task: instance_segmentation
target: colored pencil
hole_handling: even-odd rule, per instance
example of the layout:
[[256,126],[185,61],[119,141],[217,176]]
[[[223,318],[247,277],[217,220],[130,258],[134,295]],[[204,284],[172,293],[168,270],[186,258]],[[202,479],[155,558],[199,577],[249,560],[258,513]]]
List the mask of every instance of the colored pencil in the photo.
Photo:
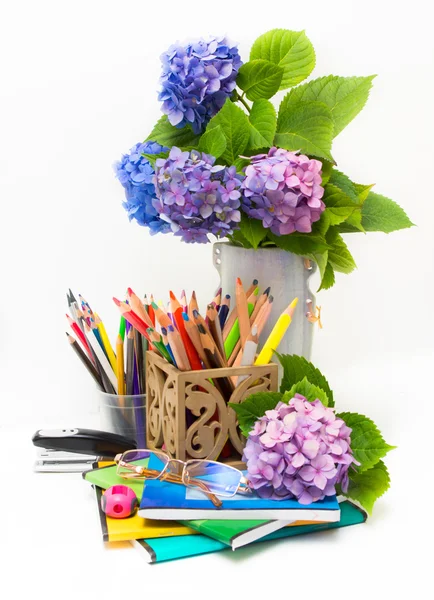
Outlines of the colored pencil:
[[[187,333],[199,356],[202,362],[206,365],[206,359],[200,339],[199,332],[195,323],[189,316],[187,313],[183,312],[182,315],[184,321],[184,325]],[[211,368],[208,365],[207,368]]]
[[221,301],[222,288],[220,287],[214,297],[211,303],[217,310],[218,311],[220,307]]
[[134,331],[132,327],[127,334],[127,340],[126,363],[126,395],[133,395],[134,391]]
[[87,352],[92,361],[93,361],[93,356],[90,350],[90,347],[84,332],[72,318],[68,315],[66,315],[69,324],[71,328],[77,336],[84,348]]
[[260,336],[264,328],[271,313],[273,301],[274,301],[274,296],[270,295],[265,303],[264,303],[255,320],[255,324],[257,325],[258,329],[258,335]]
[[117,366],[116,370],[117,380],[117,385],[118,395],[125,395],[125,383],[124,360],[124,341],[119,333],[117,337],[116,348],[116,362]]
[[97,339],[91,331],[87,332],[86,328],[86,338],[91,346],[93,351],[99,362],[105,375],[113,388],[113,394],[117,387],[117,379],[112,367],[99,343]]
[[95,312],[95,320],[106,354],[113,369],[116,373],[117,367],[116,357],[111,345],[106,331],[103,323],[99,316]]
[[143,394],[145,390],[145,377],[144,362],[142,340],[142,336],[138,330],[134,328],[134,349],[137,371],[137,381],[139,390],[138,394]]
[[[247,296],[242,285],[241,279],[237,277],[236,284],[236,303],[240,334],[241,345],[242,349],[246,340],[250,332],[250,323],[248,307]],[[252,310],[253,313],[253,307]]]
[[[143,336],[148,337],[147,331],[147,326],[145,322],[138,316],[126,302],[122,302],[115,298],[113,300],[128,323],[137,329]],[[127,331],[128,336],[129,331]]]
[[[169,362],[172,363],[172,356],[163,340],[163,335],[158,333],[155,329],[149,328],[148,331],[150,339],[154,347],[158,349],[159,353]],[[167,329],[166,332],[166,339],[167,337]]]
[[156,321],[161,325],[159,326],[167,328],[172,325],[173,325],[171,320],[163,310],[154,302],[151,305],[153,309],[155,315]]
[[[257,325],[253,325],[250,333],[246,341],[242,354],[239,354],[241,357],[239,361],[239,366],[250,366],[254,364],[258,343],[259,338]],[[244,380],[248,377],[248,375],[238,376],[233,384],[238,385]],[[233,366],[238,366],[236,360]]]
[[208,304],[206,316],[209,330],[214,341],[222,357],[223,357],[225,366],[227,366],[224,348],[222,333],[216,307],[214,304]]
[[148,301],[146,295],[145,298],[145,305],[147,308],[149,316],[154,327],[156,320],[154,310],[152,306],[153,299],[153,296],[151,296],[151,298],[152,300]]
[[182,371],[186,371],[190,370],[190,365],[186,351],[183,345],[182,340],[178,333],[171,323],[167,328],[167,334],[168,340],[176,362],[178,369]]
[[255,321],[256,317],[258,314],[263,305],[266,301],[270,293],[270,287],[268,287],[259,297],[255,305],[254,311],[253,312],[250,318],[250,322],[252,325]]
[[183,344],[187,354],[188,360],[192,370],[202,370],[202,365],[199,356],[191,340],[186,331],[183,316],[183,310],[181,305],[174,295],[172,291],[170,291],[170,299],[172,314]]
[[[208,364],[210,364],[211,368],[224,368],[224,364],[216,345],[211,336],[205,329],[202,324],[197,325],[201,341],[207,360]],[[225,400],[228,402],[234,389],[232,381],[226,377],[216,377],[212,380],[220,390]]]
[[[237,343],[240,339],[240,327],[239,320],[240,319],[236,318],[235,322],[228,336],[224,341],[225,353],[228,360],[233,353]],[[253,313],[254,305],[249,303],[247,306],[247,314],[248,321],[251,313]],[[240,347],[242,347],[241,340],[240,342]]]
[[104,392],[103,384],[98,372],[95,367],[86,355],[85,353],[79,345],[75,338],[66,332],[67,337],[69,343],[92,377],[99,388]]
[[153,323],[145,309],[143,304],[139,297],[135,294],[130,287],[127,291],[129,299],[129,303],[133,311],[146,323],[148,327],[153,327]]
[[254,279],[252,282],[251,286],[246,290],[246,296],[247,298],[253,293],[255,289],[258,285],[258,279]]
[[123,341],[124,341],[125,335],[126,325],[126,321],[124,317],[122,315],[120,318],[119,330],[119,334],[122,340]]
[[292,317],[299,298],[295,298],[283,313],[279,317],[254,364],[257,365],[265,365],[269,363],[272,357],[273,353],[278,347],[281,340],[292,321]]
[[223,330],[225,322],[229,312],[230,306],[230,301],[231,297],[228,293],[223,300],[220,307],[219,312],[219,316],[220,326],[222,330]]
[[167,330],[166,328],[162,328],[161,338],[169,356],[169,357],[168,361],[172,363],[176,368],[176,362],[174,356],[169,344],[167,336]]
[[188,311],[187,299],[185,290],[183,289],[181,293],[181,295],[180,302],[184,313]]
[[[193,316],[193,311],[196,310],[199,312],[199,307],[198,305],[195,291],[193,291],[192,294],[188,309],[188,314],[190,318],[191,320]],[[187,312],[187,311],[183,311],[186,312]]]

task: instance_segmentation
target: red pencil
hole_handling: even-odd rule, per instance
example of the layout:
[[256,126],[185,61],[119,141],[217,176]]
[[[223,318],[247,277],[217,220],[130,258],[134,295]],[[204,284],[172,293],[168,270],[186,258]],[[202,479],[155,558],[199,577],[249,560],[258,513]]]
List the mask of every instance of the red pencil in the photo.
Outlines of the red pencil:
[[78,337],[93,363],[94,363],[94,358],[85,335],[81,329],[78,325],[70,316],[66,314],[67,319],[70,326],[75,333]]
[[182,315],[183,311],[183,308],[171,290],[170,292],[172,315],[186,351],[189,362],[192,370],[202,370],[202,365],[199,356],[186,330],[184,320]]
[[118,307],[121,313],[127,321],[145,337],[149,341],[150,341],[146,323],[132,310],[131,306],[124,302],[122,302],[115,298],[112,299]]

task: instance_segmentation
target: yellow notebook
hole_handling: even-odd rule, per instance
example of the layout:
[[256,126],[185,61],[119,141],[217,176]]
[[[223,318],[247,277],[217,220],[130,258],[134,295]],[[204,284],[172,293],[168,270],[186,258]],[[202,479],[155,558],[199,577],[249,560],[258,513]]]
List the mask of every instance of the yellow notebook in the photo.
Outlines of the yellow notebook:
[[145,519],[135,514],[130,517],[122,519],[117,519],[109,517],[104,513],[101,507],[101,498],[104,491],[100,488],[94,485],[103,538],[104,542],[125,541],[148,538],[158,538],[198,534],[199,532],[193,530],[186,526],[176,522]]

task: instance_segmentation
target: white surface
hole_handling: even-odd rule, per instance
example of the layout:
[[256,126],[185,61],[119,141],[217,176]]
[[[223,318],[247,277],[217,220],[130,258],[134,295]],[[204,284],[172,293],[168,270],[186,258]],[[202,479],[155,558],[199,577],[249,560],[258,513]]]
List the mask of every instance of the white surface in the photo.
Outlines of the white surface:
[[[429,567],[424,547],[432,537],[431,435],[433,350],[433,201],[432,196],[434,68],[431,3],[426,1],[400,2],[311,0],[307,5],[275,0],[272,4],[225,1],[202,3],[82,0],[74,2],[20,0],[3,7],[0,29],[2,84],[0,91],[0,159],[2,296],[0,358],[2,377],[0,436],[4,470],[16,473],[17,494],[10,483],[1,488],[2,534],[1,586],[10,593],[18,590],[37,598],[147,593],[159,584],[161,591],[178,584],[181,598],[193,589],[211,598],[223,587],[248,596],[263,590],[269,595],[309,597],[309,593],[352,598],[400,597],[411,590],[413,597],[427,597]],[[419,227],[387,236],[380,234],[345,236],[360,268],[350,276],[338,275],[336,288],[319,296],[325,327],[315,338],[314,360],[331,381],[340,409],[364,411],[378,423],[388,441],[399,446],[388,459],[393,485],[366,526],[226,553],[149,567],[127,543],[114,551],[103,548],[91,492],[79,475],[31,474],[35,453],[29,438],[38,427],[86,426],[94,422],[96,399],[90,379],[69,348],[64,336],[67,287],[84,295],[103,318],[110,336],[114,337],[119,316],[110,298],[123,293],[128,284],[141,294],[147,291],[166,298],[168,289],[195,288],[202,304],[208,301],[218,282],[211,262],[211,247],[184,245],[168,236],[151,238],[142,228],[129,224],[121,206],[122,190],[112,173],[111,163],[138,141],[145,138],[160,114],[156,96],[160,66],[158,57],[174,40],[222,32],[237,40],[244,60],[256,36],[274,27],[305,29],[317,52],[317,66],[312,76],[378,74],[367,107],[334,142],[334,153],[340,168],[359,183],[377,182],[376,190],[396,200]],[[23,340],[23,318],[28,320],[37,350]],[[416,494],[417,508],[411,507],[408,490]],[[107,568],[106,582],[94,574]]]

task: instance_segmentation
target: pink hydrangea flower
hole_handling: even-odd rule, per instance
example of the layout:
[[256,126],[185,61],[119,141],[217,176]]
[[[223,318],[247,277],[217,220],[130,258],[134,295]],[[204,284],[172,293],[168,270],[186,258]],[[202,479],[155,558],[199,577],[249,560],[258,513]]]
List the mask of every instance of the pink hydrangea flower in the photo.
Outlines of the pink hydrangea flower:
[[267,411],[263,417],[256,422],[248,437],[243,457],[246,462],[251,487],[262,497],[278,499],[295,498],[302,504],[308,504],[336,494],[336,484],[340,484],[345,492],[348,486],[348,470],[352,464],[357,464],[351,450],[351,429],[347,427],[342,419],[337,418],[333,409],[325,407],[318,399],[312,402],[297,393],[288,404],[280,402],[274,410]]

